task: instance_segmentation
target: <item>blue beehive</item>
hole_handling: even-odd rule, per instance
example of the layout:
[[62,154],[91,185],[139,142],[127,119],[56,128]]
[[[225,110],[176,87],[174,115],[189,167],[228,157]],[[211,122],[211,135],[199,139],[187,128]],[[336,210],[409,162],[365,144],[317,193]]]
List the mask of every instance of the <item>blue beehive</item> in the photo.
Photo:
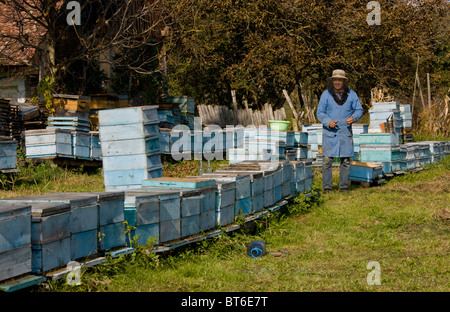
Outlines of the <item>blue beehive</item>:
[[158,114],[157,110],[158,106],[141,106],[139,107],[132,107],[99,111],[99,133],[101,145],[103,164],[104,182],[106,191],[112,191],[139,188],[141,184],[142,180],[162,177],[162,166],[160,157],[161,151],[160,139],[158,125]]
[[17,141],[9,139],[10,138],[0,138],[0,170],[9,169],[15,169],[16,167],[17,149]]
[[0,204],[0,257],[2,265],[0,267],[0,281],[8,279],[27,273],[31,272],[31,257],[32,253],[31,244],[31,205],[25,204]]
[[350,172],[350,180],[354,180],[366,182],[371,182],[379,178],[383,177],[383,175],[382,166],[378,165],[360,162],[353,162],[351,163]]

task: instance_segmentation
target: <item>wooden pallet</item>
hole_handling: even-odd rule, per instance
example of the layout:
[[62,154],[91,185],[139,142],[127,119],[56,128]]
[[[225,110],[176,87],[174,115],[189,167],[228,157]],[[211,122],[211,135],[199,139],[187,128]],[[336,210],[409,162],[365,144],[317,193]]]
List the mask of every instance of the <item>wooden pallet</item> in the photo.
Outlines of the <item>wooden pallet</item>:
[[5,292],[12,292],[20,290],[37,285],[37,284],[45,282],[46,280],[45,276],[31,274],[27,274],[7,281],[3,281],[0,285],[0,290],[4,291]]

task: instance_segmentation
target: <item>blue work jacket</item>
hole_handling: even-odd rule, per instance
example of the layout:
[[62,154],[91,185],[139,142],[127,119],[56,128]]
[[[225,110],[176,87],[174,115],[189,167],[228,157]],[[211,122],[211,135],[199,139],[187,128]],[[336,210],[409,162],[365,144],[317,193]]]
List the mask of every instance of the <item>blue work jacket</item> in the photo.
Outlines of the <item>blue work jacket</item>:
[[[354,152],[352,126],[346,123],[346,119],[353,116],[354,122],[358,121],[363,115],[363,109],[357,95],[354,91],[349,89],[349,93],[346,102],[341,105],[337,104],[329,90],[324,91],[320,99],[317,111],[317,118],[323,125],[322,154],[329,157],[354,157]],[[329,128],[329,123],[334,120],[338,122],[335,128]]]

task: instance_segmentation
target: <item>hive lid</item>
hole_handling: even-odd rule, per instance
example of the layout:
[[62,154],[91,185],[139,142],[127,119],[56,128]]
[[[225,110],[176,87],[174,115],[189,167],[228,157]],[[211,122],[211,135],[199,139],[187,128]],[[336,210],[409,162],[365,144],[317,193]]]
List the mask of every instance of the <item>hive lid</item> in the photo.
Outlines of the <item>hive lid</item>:
[[0,220],[3,220],[13,218],[17,216],[30,214],[31,212],[31,205],[27,204],[11,203],[0,203]]
[[147,187],[163,187],[186,188],[198,188],[215,186],[215,183],[214,179],[206,180],[202,179],[198,179],[194,177],[185,178],[167,177],[158,178],[145,180],[142,181],[142,186]]
[[69,203],[31,203],[31,209],[32,217],[35,218],[40,218],[49,216],[61,213],[69,212],[71,211],[71,207]]
[[115,192],[72,192],[64,193],[74,197],[78,196],[83,198],[90,197],[96,197],[98,203],[108,201],[124,199],[125,195],[123,191],[117,191]]
[[93,205],[97,204],[97,197],[89,195],[87,196],[73,195],[73,193],[50,193],[52,194],[47,194],[24,196],[16,197],[5,200],[0,200],[0,202],[28,203],[67,203],[74,207],[79,207]]

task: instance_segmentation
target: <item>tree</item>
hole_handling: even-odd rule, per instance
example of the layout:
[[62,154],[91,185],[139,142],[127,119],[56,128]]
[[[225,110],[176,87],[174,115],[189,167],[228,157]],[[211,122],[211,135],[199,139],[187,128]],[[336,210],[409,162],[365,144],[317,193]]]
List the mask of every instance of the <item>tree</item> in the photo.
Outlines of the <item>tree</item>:
[[[87,90],[89,83],[88,73],[101,74],[96,64],[102,55],[119,54],[125,49],[143,52],[138,56],[139,62],[130,63],[127,70],[144,75],[161,70],[160,68],[152,69],[149,73],[147,65],[155,61],[155,55],[149,55],[145,53],[147,46],[158,44],[161,38],[161,30],[170,24],[170,15],[166,8],[166,0],[89,0],[81,1],[80,11],[72,13],[73,7],[68,7],[69,1],[47,0],[1,0],[1,18],[9,20],[10,24],[15,26],[8,32],[0,31],[0,42],[4,43],[0,51],[0,55],[11,61],[33,67],[41,72],[41,79],[48,77],[55,82],[53,87],[54,91],[62,92],[69,89],[75,93],[84,94]],[[34,63],[19,57],[19,50],[26,51],[35,55]],[[80,25],[68,23],[67,18],[69,13],[76,16],[79,12],[80,18]],[[107,57],[102,60],[112,65],[117,62],[124,66],[120,59]],[[149,40],[156,37],[157,42]],[[65,84],[72,85],[68,89]]]
[[448,66],[449,26],[449,2],[444,0],[417,1],[381,0],[381,25],[368,26],[366,1],[352,0],[336,0],[332,1],[318,0],[244,0],[193,0],[193,4],[185,7],[185,14],[176,20],[169,50],[169,74],[171,87],[174,92],[194,96],[199,102],[229,105],[231,101],[230,90],[235,89],[237,94],[246,97],[250,104],[257,106],[268,101],[276,106],[284,101],[280,90],[292,91],[297,86],[302,85],[301,92],[305,93],[304,82],[308,81],[308,87],[318,99],[325,88],[326,78],[330,76],[333,69],[340,68],[346,70],[351,79],[351,88],[355,89],[367,103],[370,98],[370,90],[377,85],[386,85],[394,92],[402,96],[412,94],[417,55],[423,57],[422,68],[427,68],[434,78],[432,82],[436,90],[448,87]]

